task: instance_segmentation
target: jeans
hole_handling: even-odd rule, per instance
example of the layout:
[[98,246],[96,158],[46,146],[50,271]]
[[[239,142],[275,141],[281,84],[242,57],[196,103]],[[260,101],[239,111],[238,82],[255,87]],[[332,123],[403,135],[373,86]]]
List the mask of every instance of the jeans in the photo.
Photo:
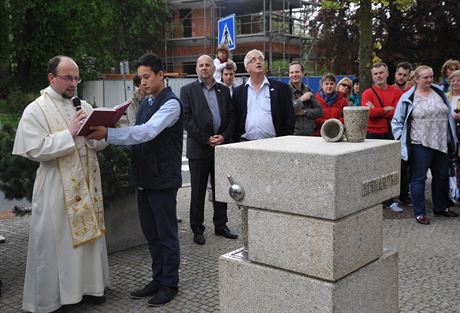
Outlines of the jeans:
[[432,175],[432,186],[433,213],[441,213],[446,209],[448,201],[448,154],[424,146],[419,144],[414,144],[412,147],[412,153],[409,161],[410,165],[411,178],[410,187],[411,195],[414,206],[414,216],[426,215],[425,202],[425,182],[427,178],[427,172],[429,168]]

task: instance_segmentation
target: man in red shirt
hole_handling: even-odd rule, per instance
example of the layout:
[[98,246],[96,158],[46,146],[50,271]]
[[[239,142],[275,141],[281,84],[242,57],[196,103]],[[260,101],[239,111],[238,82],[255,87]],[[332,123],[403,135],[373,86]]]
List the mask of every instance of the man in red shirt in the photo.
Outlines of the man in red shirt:
[[[371,69],[371,73],[374,84],[374,86],[365,90],[362,95],[362,105],[370,108],[369,114],[368,127],[366,138],[371,139],[393,139],[390,123],[395,111],[396,106],[402,94],[401,90],[393,86],[388,85],[387,80],[389,75],[387,65],[384,63],[375,63]],[[392,199],[383,202],[383,205],[398,213],[403,212],[403,209],[399,207],[397,202]]]
[[392,118],[397,104],[402,93],[398,88],[388,85],[387,81],[389,73],[387,65],[384,63],[377,63],[372,66],[371,71],[374,86],[365,90],[362,95],[362,105],[370,108],[369,114],[368,129],[366,138],[373,139],[393,139],[390,124]]
[[395,83],[393,86],[401,90],[402,94],[409,90],[412,86],[409,83],[410,74],[412,70],[412,67],[410,63],[406,62],[402,62],[397,64],[395,75]]

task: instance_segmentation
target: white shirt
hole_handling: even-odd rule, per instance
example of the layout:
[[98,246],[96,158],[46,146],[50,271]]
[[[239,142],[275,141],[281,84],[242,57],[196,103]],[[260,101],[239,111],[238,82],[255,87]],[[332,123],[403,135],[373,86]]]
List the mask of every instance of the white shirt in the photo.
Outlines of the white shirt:
[[214,78],[216,82],[221,83],[222,81],[222,72],[225,67],[227,63],[226,62],[222,63],[221,63],[220,59],[216,57],[213,61],[213,63],[215,67],[215,71],[213,75]]
[[248,92],[247,97],[247,114],[245,124],[245,133],[241,136],[248,140],[253,140],[276,137],[276,133],[273,122],[271,110],[270,86],[266,76],[265,76],[261,87],[257,92],[254,88],[251,79],[246,82]]
[[108,143],[120,145],[131,145],[143,143],[153,139],[165,129],[174,125],[179,119],[181,112],[180,103],[175,99],[170,99],[164,103],[164,104],[146,123],[129,127],[117,128],[108,128],[107,138],[106,140]]

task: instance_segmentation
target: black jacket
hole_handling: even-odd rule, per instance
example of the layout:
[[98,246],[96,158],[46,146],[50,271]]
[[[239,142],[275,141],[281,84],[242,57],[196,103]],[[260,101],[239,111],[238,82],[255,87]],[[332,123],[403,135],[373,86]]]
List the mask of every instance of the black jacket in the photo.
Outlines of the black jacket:
[[[270,91],[271,113],[274,126],[277,138],[279,136],[292,135],[294,131],[295,121],[295,115],[292,103],[290,90],[287,84],[268,78]],[[245,124],[247,113],[247,97],[248,93],[247,89],[248,85],[241,85],[233,89],[233,104],[235,111],[236,120],[235,121],[235,126],[234,141],[240,141],[241,136],[245,133]]]
[[232,138],[234,127],[234,114],[229,89],[222,84],[216,83],[215,88],[221,119],[221,124],[217,133],[214,133],[212,114],[201,86],[198,80],[182,87],[180,93],[180,99],[182,103],[184,111],[184,127],[187,132],[187,144],[186,155],[188,159],[211,159],[214,155],[214,148],[208,145],[208,138],[217,134],[223,135],[225,140],[224,143],[230,143]]

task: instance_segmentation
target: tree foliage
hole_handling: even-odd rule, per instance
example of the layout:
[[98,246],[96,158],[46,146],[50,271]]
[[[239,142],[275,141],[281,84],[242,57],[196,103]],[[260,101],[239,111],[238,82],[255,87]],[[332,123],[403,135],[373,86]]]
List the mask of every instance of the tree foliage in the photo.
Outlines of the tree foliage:
[[[322,29],[318,43],[318,54],[324,56],[322,62],[327,64],[332,71],[339,73],[353,69],[354,74],[358,65],[351,60],[359,60],[360,69],[358,74],[370,83],[370,77],[365,77],[370,65],[373,52],[389,65],[390,71],[393,72],[397,64],[402,61],[408,61],[415,66],[425,64],[434,67],[435,73],[439,73],[440,68],[444,61],[451,58],[460,59],[460,43],[456,40],[460,30],[460,2],[456,0],[444,0],[440,2],[425,0],[397,0],[393,1],[385,0],[340,0],[336,1],[322,1],[323,6],[312,25]],[[377,51],[373,48],[375,43],[381,43],[382,49]],[[363,24],[370,25],[370,28],[362,28]],[[356,24],[360,27],[359,32]]]
[[46,76],[46,63],[52,57],[59,54],[73,56],[80,66],[83,77],[99,72],[106,72],[112,67],[117,67],[120,60],[135,60],[146,51],[155,47],[161,27],[169,17],[169,13],[165,0],[109,0],[105,1],[93,0],[78,1],[72,0],[27,0],[19,1],[3,0],[0,9],[0,21],[2,28],[0,39],[0,72],[2,76],[2,80],[10,83],[6,86],[0,85],[0,95],[7,93],[12,81],[23,91],[40,89],[47,85]]
[[[24,0],[20,1],[2,0],[0,6],[0,99],[7,99],[2,102],[12,116],[18,116],[27,104],[38,96],[38,91],[48,85],[46,69],[48,60],[55,55],[67,55],[73,57],[80,66],[80,77],[91,78],[118,66],[120,60],[127,60],[131,63],[147,51],[155,48],[163,26],[169,18],[169,12],[165,0]],[[38,164],[21,157],[11,155],[16,130],[12,124],[4,123],[0,128],[0,188],[8,199],[31,198],[34,179]],[[132,190],[129,173],[129,153],[116,147],[109,147],[101,153],[99,158],[102,174],[104,195],[106,200],[117,194]]]

